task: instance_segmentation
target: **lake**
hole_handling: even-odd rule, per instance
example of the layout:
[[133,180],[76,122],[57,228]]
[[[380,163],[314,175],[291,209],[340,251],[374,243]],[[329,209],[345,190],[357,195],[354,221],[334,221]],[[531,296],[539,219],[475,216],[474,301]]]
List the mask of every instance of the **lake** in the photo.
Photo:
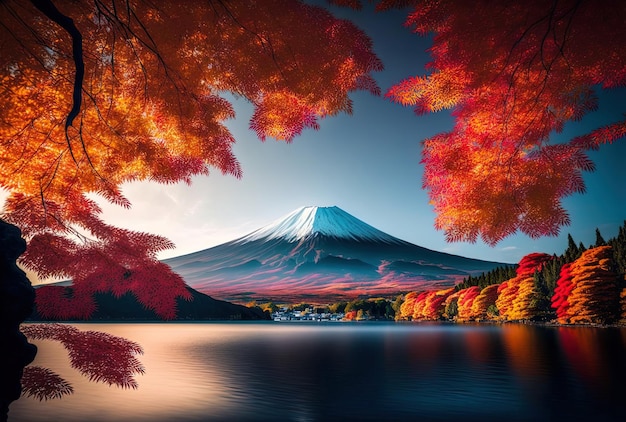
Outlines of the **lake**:
[[391,323],[236,322],[229,323],[73,324],[81,330],[97,330],[134,340],[144,348],[144,354],[139,357],[147,372],[138,376],[139,389],[123,389],[89,381],[71,368],[64,348],[54,341],[38,341],[39,352],[34,364],[51,368],[73,384],[75,393],[64,398],[41,402],[25,397],[10,406],[9,421],[263,421],[349,421],[353,420],[400,421],[552,421],[569,420],[626,421],[626,328],[550,327],[511,324],[501,325],[470,325]]

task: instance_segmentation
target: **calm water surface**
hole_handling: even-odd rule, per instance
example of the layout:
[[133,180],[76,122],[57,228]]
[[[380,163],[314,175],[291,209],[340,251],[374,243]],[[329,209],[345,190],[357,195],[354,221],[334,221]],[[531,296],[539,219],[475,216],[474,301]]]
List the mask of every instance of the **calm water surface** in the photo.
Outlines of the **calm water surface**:
[[414,421],[626,421],[626,329],[567,328],[561,327],[370,323],[266,323],[77,324],[78,329],[103,331],[141,343],[145,353],[140,358],[146,369],[145,375],[138,377],[139,389],[127,390],[88,381],[69,366],[67,355],[62,346],[52,341],[37,341],[39,349],[35,364],[51,368],[73,384],[75,393],[65,398],[43,402],[26,397],[12,404],[8,421],[235,421],[258,420],[293,421],[407,420]]

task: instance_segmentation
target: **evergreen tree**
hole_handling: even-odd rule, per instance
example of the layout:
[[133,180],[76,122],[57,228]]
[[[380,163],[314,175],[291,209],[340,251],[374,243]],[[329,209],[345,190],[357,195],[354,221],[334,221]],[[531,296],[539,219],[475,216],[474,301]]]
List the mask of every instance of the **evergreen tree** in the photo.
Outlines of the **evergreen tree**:
[[602,236],[598,228],[597,227],[595,232],[596,236],[596,240],[595,245],[596,247],[600,246],[604,246],[607,244],[603,237]]
[[[543,268],[542,271],[535,271],[534,276],[534,294],[530,302],[530,306],[534,314],[536,319],[545,320],[552,319],[555,315],[555,314],[551,307],[551,298],[554,291],[554,287],[550,288],[551,281],[545,276],[551,272],[547,270],[548,265],[553,264],[550,260]],[[553,284],[557,284],[555,280]]]
[[469,276],[463,279],[463,281],[455,286],[456,291],[460,291],[473,286],[477,286],[483,289],[489,285],[498,284],[511,278],[515,277],[516,270],[516,266],[512,265],[504,265],[477,276]]
[[582,252],[576,244],[571,234],[568,234],[568,246],[565,252],[564,253],[565,261],[568,262],[572,262],[579,257]]
[[613,254],[616,272],[622,276],[626,274],[626,220],[624,223],[619,229],[618,234],[615,238],[611,239],[606,243],[613,247]]

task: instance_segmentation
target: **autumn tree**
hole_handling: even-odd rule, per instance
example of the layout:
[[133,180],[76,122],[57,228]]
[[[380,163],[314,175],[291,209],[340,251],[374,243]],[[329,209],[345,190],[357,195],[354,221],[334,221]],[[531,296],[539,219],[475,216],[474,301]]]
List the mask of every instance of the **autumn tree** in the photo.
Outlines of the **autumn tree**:
[[401,320],[411,320],[414,313],[414,308],[415,304],[423,299],[429,292],[410,292],[405,296],[404,301],[401,305],[398,314],[396,314],[396,319]]
[[491,307],[494,306],[498,296],[498,292],[499,284],[491,284],[481,290],[472,303],[471,316],[474,319],[483,319],[495,317],[495,315],[491,315]]
[[513,320],[530,319],[536,316],[538,310],[536,306],[536,301],[538,294],[535,284],[534,273],[542,267],[545,263],[553,258],[551,255],[542,253],[532,253],[523,257],[520,261],[517,268],[515,277],[504,282],[497,289],[498,297],[495,303],[499,311],[500,318],[506,320]]
[[262,140],[270,137],[288,142],[307,128],[318,129],[320,119],[353,109],[348,93],[355,90],[379,91],[370,73],[383,67],[372,51],[371,40],[350,22],[336,19],[324,9],[292,0],[271,0],[260,2],[197,2],[93,0],[6,0],[0,2],[0,69],[0,146],[0,187],[9,193],[1,218],[20,227],[30,246],[21,263],[43,277],[62,277],[74,280],[73,296],[69,297],[59,290],[43,290],[37,304],[45,316],[86,317],[93,309],[92,293],[110,291],[117,295],[129,291],[163,318],[174,318],[177,297],[191,298],[181,278],[157,260],[157,253],[174,245],[160,236],[120,229],[104,222],[93,195],[98,195],[116,205],[131,207],[121,190],[123,183],[146,180],[164,183],[191,182],[192,177],[215,170],[240,178],[242,171],[231,149],[234,140],[223,121],[235,117],[231,104],[223,98],[226,92],[246,99],[255,106],[250,126]]
[[558,322],[564,324],[568,323],[571,315],[569,311],[570,305],[568,299],[571,292],[574,287],[572,280],[571,269],[571,263],[566,263],[561,269],[560,276],[557,281],[557,285],[555,289],[554,294],[551,299],[551,306],[555,309]]
[[538,0],[514,2],[435,0],[381,0],[378,9],[412,6],[405,24],[421,36],[434,35],[427,75],[411,77],[392,87],[385,95],[398,103],[414,107],[417,115],[451,109],[456,122],[451,131],[433,136],[423,141],[424,187],[428,192],[436,213],[436,228],[443,230],[449,241],[474,241],[479,237],[491,245],[518,231],[533,237],[558,234],[560,228],[571,221],[562,204],[562,199],[572,194],[586,191],[581,172],[594,170],[594,165],[587,152],[626,136],[626,119],[583,133],[564,142],[550,142],[554,133],[560,133],[568,122],[577,121],[598,107],[597,91],[626,85],[626,3],[616,0],[592,1],[568,0],[549,2]]
[[450,320],[455,320],[458,316],[458,302],[460,294],[460,291],[456,291],[456,292],[448,296],[444,302],[444,311],[443,316]]
[[455,292],[455,288],[448,288],[450,289],[427,291],[429,292],[424,292],[416,297],[413,306],[413,313],[410,317],[414,320],[439,320],[442,316],[445,310],[445,302],[448,297]]
[[480,295],[481,289],[477,286],[473,286],[466,289],[459,291],[458,301],[457,302],[457,308],[458,312],[457,316],[457,320],[462,321],[468,321],[472,319],[474,315],[472,311],[473,304],[475,299]]

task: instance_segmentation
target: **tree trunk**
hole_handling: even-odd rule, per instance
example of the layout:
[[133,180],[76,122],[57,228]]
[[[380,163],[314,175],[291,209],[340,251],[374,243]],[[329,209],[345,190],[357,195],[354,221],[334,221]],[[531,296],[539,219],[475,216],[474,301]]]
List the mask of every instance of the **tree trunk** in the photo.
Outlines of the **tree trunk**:
[[0,421],[7,421],[9,404],[21,396],[21,379],[24,367],[34,360],[37,350],[35,345],[28,343],[26,338],[20,331],[20,325],[33,311],[35,292],[24,272],[16,264],[16,260],[26,249],[26,243],[17,227],[0,220],[0,384]]

